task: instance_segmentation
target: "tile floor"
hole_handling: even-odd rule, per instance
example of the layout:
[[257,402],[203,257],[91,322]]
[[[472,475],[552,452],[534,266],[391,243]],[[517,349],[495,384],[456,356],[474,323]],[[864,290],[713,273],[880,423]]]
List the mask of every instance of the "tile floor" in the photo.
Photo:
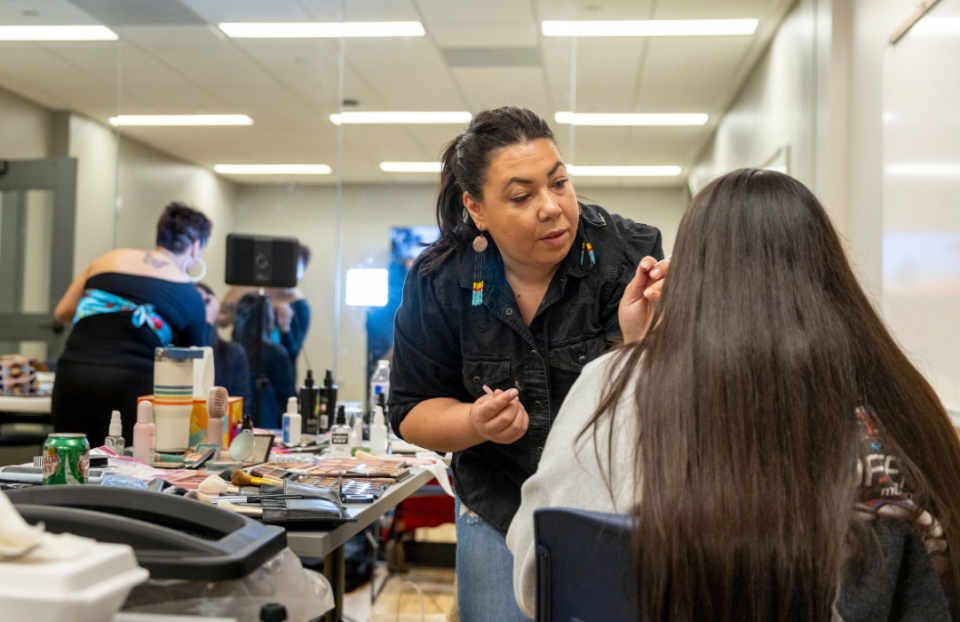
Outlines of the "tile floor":
[[[420,622],[420,600],[417,590],[407,585],[406,582],[416,583],[423,590],[424,618],[425,622],[459,622],[459,615],[449,615],[456,599],[455,571],[451,569],[415,568],[405,575],[396,575],[391,578],[375,604],[371,605],[371,594],[372,584],[369,583],[346,595],[344,602],[344,614],[357,622],[395,622],[400,612],[399,622]],[[373,584],[379,588],[386,575],[386,565],[381,563],[377,565]]]

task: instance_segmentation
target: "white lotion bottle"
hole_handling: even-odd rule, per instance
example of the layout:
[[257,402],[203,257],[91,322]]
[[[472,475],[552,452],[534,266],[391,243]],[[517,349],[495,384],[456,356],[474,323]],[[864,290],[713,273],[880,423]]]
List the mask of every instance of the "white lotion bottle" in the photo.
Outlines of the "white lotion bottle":
[[143,401],[138,404],[137,419],[133,432],[133,458],[145,464],[150,465],[154,463],[156,451],[156,428],[153,422],[153,404],[148,401]]
[[299,445],[301,440],[302,418],[298,411],[298,402],[296,397],[289,397],[287,405],[287,411],[283,416],[283,442],[288,446],[294,446]]
[[378,402],[375,408],[374,421],[370,428],[370,453],[375,456],[382,456],[387,455],[387,428],[385,424],[385,402],[384,395],[382,392],[378,397]]

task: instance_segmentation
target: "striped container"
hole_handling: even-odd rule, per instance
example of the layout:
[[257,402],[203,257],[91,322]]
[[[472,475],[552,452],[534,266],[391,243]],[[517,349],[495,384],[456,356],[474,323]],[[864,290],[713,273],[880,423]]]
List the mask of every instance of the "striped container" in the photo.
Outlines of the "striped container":
[[157,348],[155,358],[154,381],[154,416],[156,428],[156,446],[158,451],[188,449],[190,440],[190,421],[193,408],[193,380],[194,358],[202,358],[202,351],[197,349],[181,348]]

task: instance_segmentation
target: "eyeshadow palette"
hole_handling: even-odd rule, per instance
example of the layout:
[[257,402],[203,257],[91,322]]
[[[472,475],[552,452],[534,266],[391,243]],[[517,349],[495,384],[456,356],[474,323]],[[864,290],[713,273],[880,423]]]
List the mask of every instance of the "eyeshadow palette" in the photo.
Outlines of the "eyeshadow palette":
[[402,481],[411,475],[409,466],[404,461],[389,461],[373,459],[325,459],[308,471],[312,475],[319,475],[341,473],[346,477],[361,478],[388,478],[398,481]]

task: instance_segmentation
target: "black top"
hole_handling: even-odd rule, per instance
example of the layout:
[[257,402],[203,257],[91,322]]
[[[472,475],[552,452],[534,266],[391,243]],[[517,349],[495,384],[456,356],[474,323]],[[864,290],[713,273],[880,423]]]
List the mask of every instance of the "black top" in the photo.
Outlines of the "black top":
[[[424,276],[420,271],[422,257],[409,272],[395,323],[394,363],[391,370],[390,418],[394,431],[400,436],[400,423],[417,404],[430,398],[447,397],[471,404],[484,395],[483,384],[495,389],[520,388],[520,400],[531,418],[525,436],[511,445],[486,442],[455,454],[452,462],[459,499],[469,508],[504,534],[520,504],[521,485],[536,469],[551,426],[564,399],[585,365],[602,354],[610,342],[623,341],[617,312],[622,295],[643,256],[663,257],[660,230],[609,213],[597,206],[581,205],[583,212],[574,245],[558,269],[530,326],[526,326],[505,275],[501,257],[492,239],[485,256],[483,305],[472,307],[472,287],[476,252],[471,249],[450,256],[438,269]],[[595,251],[596,266],[582,250],[583,241],[589,241]]]
[[289,332],[280,334],[280,343],[287,352],[292,363],[295,369],[298,355],[302,348],[309,328],[311,317],[311,310],[308,302],[304,298],[291,303],[293,313]]
[[[259,427],[271,429],[277,429],[282,427],[282,416],[285,412],[288,399],[296,396],[295,377],[295,372],[293,364],[290,360],[287,352],[280,346],[268,340],[262,340],[262,372],[267,383],[262,392],[261,418],[259,422],[253,422]],[[251,365],[250,379],[251,386],[255,391],[256,379],[255,369],[256,365],[254,349],[252,345],[247,348],[247,354]],[[249,412],[254,413],[253,399],[251,399]]]
[[230,397],[241,397],[243,401],[243,412],[248,413],[252,412],[253,402],[250,367],[246,352],[240,344],[229,341],[219,340],[213,345],[215,376],[215,385],[226,388]]
[[[155,349],[161,345],[155,333],[147,325],[133,326],[131,310],[93,315],[83,318],[74,325],[60,360],[100,366],[117,367],[138,370],[152,374],[155,357]],[[179,283],[153,277],[109,272],[95,275],[86,280],[85,289],[98,289],[121,297],[139,305],[152,303],[155,312],[172,328],[174,346],[202,346],[208,343],[204,303],[194,283]]]

